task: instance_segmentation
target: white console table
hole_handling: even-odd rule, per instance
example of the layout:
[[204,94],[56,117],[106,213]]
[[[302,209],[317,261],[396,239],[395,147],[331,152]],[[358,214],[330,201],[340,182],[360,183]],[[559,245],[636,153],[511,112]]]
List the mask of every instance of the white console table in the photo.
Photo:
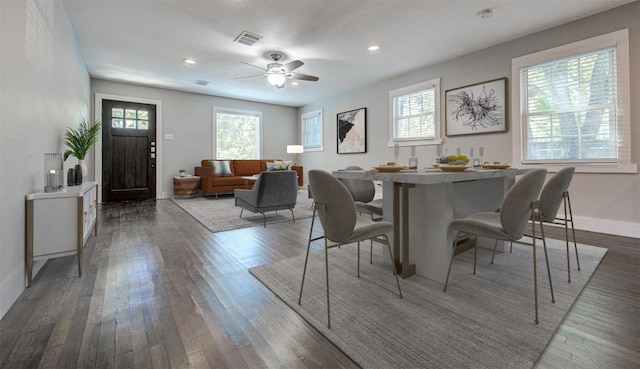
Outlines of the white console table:
[[441,283],[445,281],[450,258],[453,251],[452,245],[455,234],[448,228],[451,221],[481,211],[492,211],[499,207],[507,188],[506,178],[526,173],[527,170],[510,169],[506,170],[485,170],[457,172],[443,172],[439,170],[423,170],[412,173],[394,173],[371,171],[333,171],[334,175],[339,178],[364,179],[383,181],[383,218],[394,223],[394,232],[389,237],[393,244],[393,257],[398,271],[403,278],[417,274]]
[[98,187],[95,182],[86,182],[81,185],[63,188],[60,192],[42,192],[26,195],[26,269],[29,288],[32,284],[33,260],[38,260],[77,254],[78,272],[80,278],[82,274],[82,268],[83,248],[93,228],[96,235],[98,231],[97,224],[97,203]]

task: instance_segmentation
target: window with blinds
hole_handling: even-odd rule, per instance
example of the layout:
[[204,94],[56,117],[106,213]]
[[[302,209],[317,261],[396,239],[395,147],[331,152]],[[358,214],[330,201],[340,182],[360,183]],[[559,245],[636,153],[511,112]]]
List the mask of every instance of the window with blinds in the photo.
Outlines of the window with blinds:
[[323,118],[322,109],[306,113],[301,115],[301,122],[302,142],[305,152],[310,151],[323,151]]
[[604,48],[524,67],[520,71],[522,120],[524,125],[523,130],[523,162],[551,163],[556,162],[618,162],[618,112],[616,46]]
[[439,108],[439,79],[437,79],[395,90],[390,92],[390,145],[400,144],[405,145],[425,144],[439,139]]
[[260,158],[261,134],[261,124],[262,114],[259,112],[231,109],[223,108],[214,108],[214,158],[219,159],[256,159]]

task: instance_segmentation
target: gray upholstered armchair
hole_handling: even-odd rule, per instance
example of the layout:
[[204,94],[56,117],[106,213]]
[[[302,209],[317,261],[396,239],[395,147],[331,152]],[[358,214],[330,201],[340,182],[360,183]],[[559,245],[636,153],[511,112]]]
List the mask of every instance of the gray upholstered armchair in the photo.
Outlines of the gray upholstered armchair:
[[286,171],[268,171],[260,173],[252,189],[250,190],[238,189],[234,190],[235,201],[235,205],[242,208],[240,218],[242,215],[242,211],[245,209],[255,213],[262,213],[264,225],[266,228],[266,221],[265,212],[287,209],[291,211],[294,223],[295,219],[293,213],[293,209],[296,204],[298,187],[297,184],[297,172],[290,170]]

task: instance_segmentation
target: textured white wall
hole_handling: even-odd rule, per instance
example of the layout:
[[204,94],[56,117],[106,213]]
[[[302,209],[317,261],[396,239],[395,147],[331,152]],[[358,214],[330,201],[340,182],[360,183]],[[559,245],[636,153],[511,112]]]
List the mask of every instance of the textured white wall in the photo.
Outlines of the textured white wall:
[[[90,82],[86,67],[78,49],[76,40],[71,25],[61,1],[4,1],[0,2],[0,126],[0,318],[25,288],[25,195],[32,192],[42,191],[44,187],[44,153],[61,153],[64,149],[62,135],[66,127],[75,126],[81,117],[89,118],[89,92]],[[76,164],[77,160],[71,157],[65,164],[65,169]]]
[[[441,96],[446,90],[503,77],[511,78],[511,62],[513,58],[625,28],[629,28],[630,35],[632,164],[640,161],[640,58],[640,1],[548,30],[530,35],[499,45],[364,87],[358,90],[299,108],[300,114],[322,108],[324,115],[325,151],[305,153],[300,156],[306,170],[317,168],[336,170],[352,164],[367,168],[394,160],[393,148],[387,147],[389,114],[388,101],[388,91],[435,78],[441,78]],[[589,230],[640,237],[640,174],[592,174],[580,173],[575,175],[570,190],[576,226]],[[367,106],[368,153],[363,154],[336,155],[336,113]],[[459,146],[462,153],[468,155],[472,147],[477,154],[479,146],[484,147],[484,160],[510,162],[512,157],[512,145],[511,128],[506,133],[486,134],[467,136],[445,137],[445,146],[452,155]],[[434,162],[436,155],[434,146],[415,147],[421,168]],[[407,165],[410,148],[401,148],[398,162]],[[444,99],[441,98],[441,108],[444,109]],[[514,121],[508,117],[508,124]]]

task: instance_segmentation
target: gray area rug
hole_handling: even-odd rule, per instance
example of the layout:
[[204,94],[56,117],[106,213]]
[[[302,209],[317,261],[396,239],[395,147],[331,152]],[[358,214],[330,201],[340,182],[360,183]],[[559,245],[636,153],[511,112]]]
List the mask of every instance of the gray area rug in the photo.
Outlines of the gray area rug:
[[473,275],[473,249],[456,256],[448,291],[444,293],[440,284],[418,276],[400,280],[404,298],[399,298],[390,265],[382,262],[381,246],[374,246],[374,265],[368,264],[368,245],[362,249],[361,278],[356,277],[356,245],[329,250],[332,329],[327,328],[324,251],[311,252],[301,307],[297,303],[305,255],[249,269],[252,274],[346,354],[363,368],[478,368],[497,369],[532,368],[606,253],[606,249],[578,244],[582,271],[576,270],[575,257],[572,251],[572,283],[567,283],[564,241],[549,240],[549,253],[556,303],[551,302],[542,246],[538,253],[539,325],[534,323],[531,247],[514,245],[513,253],[497,254],[495,264],[490,264],[491,250],[478,249],[477,275]]
[[[241,208],[234,206],[234,196],[230,194],[228,195],[219,195],[218,199],[214,196],[198,197],[186,199],[172,199],[175,203],[212,232],[217,232],[241,228],[257,226],[263,226],[263,216],[246,210],[242,214],[242,219],[240,215]],[[312,217],[313,212],[312,204],[314,199],[308,198],[308,191],[299,189],[296,205],[293,211],[296,220]],[[288,221],[292,221],[292,213],[288,210],[281,210],[266,213],[266,223],[269,224]]]

